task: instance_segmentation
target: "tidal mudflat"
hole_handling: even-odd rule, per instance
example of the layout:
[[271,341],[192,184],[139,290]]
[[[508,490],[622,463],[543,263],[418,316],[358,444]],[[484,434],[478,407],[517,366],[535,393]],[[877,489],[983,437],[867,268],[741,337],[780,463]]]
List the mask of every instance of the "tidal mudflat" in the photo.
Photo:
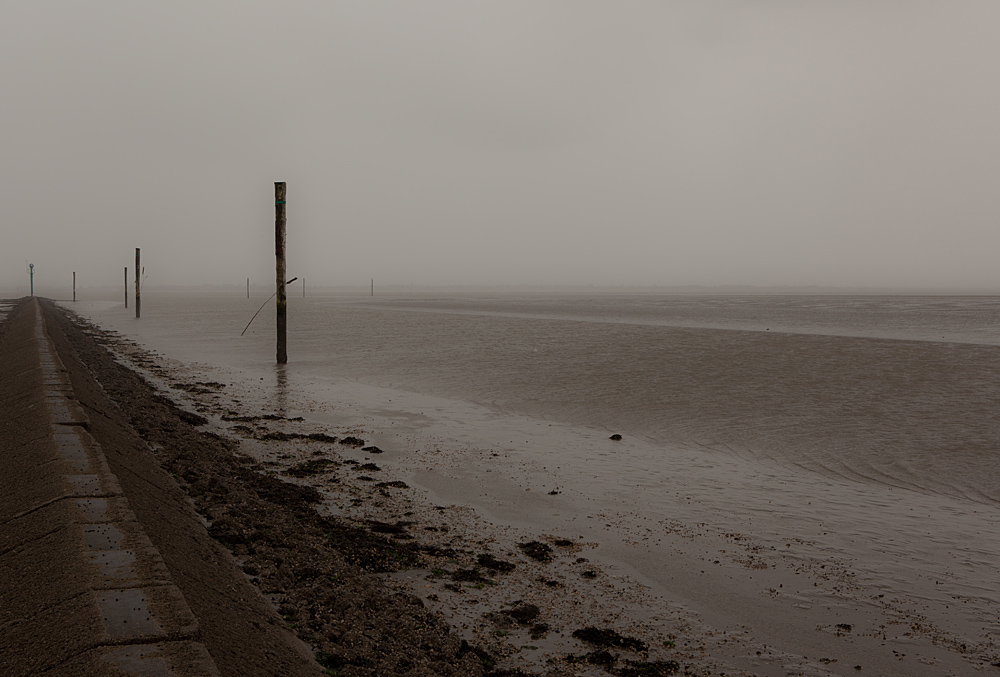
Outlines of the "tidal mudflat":
[[[632,332],[635,324],[560,318],[514,317],[503,309],[362,307],[353,302],[312,310],[331,322],[314,331],[301,362],[279,371],[202,350],[180,330],[119,325],[123,333],[160,352],[163,386],[274,476],[315,488],[324,495],[321,509],[395,541],[425,546],[421,566],[383,574],[387,584],[417,595],[461,636],[513,668],[604,673],[628,668],[628,660],[673,661],[688,669],[730,674],[856,674],[855,666],[881,674],[962,674],[997,662],[997,602],[990,564],[998,558],[997,510],[987,482],[963,496],[967,466],[950,478],[927,471],[949,451],[987,457],[995,436],[991,422],[978,422],[965,432],[940,421],[942,408],[980,409],[991,401],[986,377],[953,378],[936,366],[977,357],[979,372],[991,370],[997,348],[984,342],[922,342],[883,336],[828,336],[758,328],[668,327],[655,336],[676,338],[711,330],[731,349],[729,371],[756,369],[761,378],[743,381],[727,412],[717,384],[698,390],[694,376],[724,371],[727,365],[692,363],[707,348],[681,343],[685,359],[664,357],[661,390],[649,393],[673,419],[637,425],[582,424],[595,403],[567,398],[562,384],[515,392],[516,386],[544,381],[537,376],[493,370],[492,382],[468,387],[467,398],[455,394],[471,361],[501,362],[452,345],[438,351],[474,353],[452,370],[431,352],[419,352],[441,376],[436,382],[418,363],[393,375],[385,366],[405,363],[413,334],[393,336],[403,324],[426,336],[463,327],[470,344],[493,334],[496,345],[552,378],[588,369],[564,338],[583,333],[583,341],[615,339],[598,326]],[[759,390],[776,376],[750,364],[754,348],[801,380],[821,376],[808,393],[832,392],[826,403],[854,402],[835,425],[820,401],[814,415],[797,394]],[[893,375],[931,355],[931,376],[896,394],[885,379],[854,373],[835,379],[837,359],[867,351]],[[826,446],[851,442],[859,427],[869,432],[865,448],[891,447],[894,439],[917,442],[852,466]],[[591,626],[643,642],[645,654],[590,644],[572,634]],[[791,347],[826,356],[825,370],[802,371],[802,361],[780,359]],[[319,339],[347,320],[370,347],[347,349],[345,337]],[[908,427],[877,409],[906,410],[914,391],[921,396],[906,420],[926,420]],[[687,400],[715,403],[699,424]],[[322,436],[363,440],[363,447],[322,441]],[[931,465],[916,463],[910,451],[922,445]],[[539,321],[548,324],[551,346],[539,343]],[[661,429],[678,429],[687,437],[664,441]],[[754,416],[763,402],[783,416]],[[889,397],[872,399],[864,386],[876,385]],[[724,414],[732,425],[709,434]],[[549,559],[528,556],[533,542]],[[532,357],[536,349],[547,353],[549,366]],[[373,365],[370,377],[360,375],[365,358]],[[493,389],[496,402],[483,401],[482,392]],[[776,440],[779,453],[760,453]],[[797,442],[810,454],[792,456]],[[551,364],[568,360],[564,373]]]

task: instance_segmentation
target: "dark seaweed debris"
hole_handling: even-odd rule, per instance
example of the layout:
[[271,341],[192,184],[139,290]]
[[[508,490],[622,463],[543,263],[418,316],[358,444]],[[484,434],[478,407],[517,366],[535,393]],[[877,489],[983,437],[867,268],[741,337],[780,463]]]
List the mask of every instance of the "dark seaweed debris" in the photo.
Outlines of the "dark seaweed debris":
[[576,630],[572,633],[573,637],[594,645],[602,647],[617,647],[641,653],[647,651],[648,645],[641,640],[624,636],[611,629],[600,629],[593,626]]
[[551,561],[552,548],[547,544],[535,541],[518,544],[518,548],[522,550],[526,556],[541,562],[546,562]]
[[313,433],[309,434],[276,432],[269,432],[257,437],[263,441],[278,441],[305,440],[332,443],[338,442],[338,437],[328,435],[321,433]]
[[217,390],[214,388],[206,387],[204,386],[216,385],[223,388],[225,384],[194,383],[181,383],[175,382],[169,386],[172,388],[185,391],[194,394],[214,394]]
[[457,582],[479,583],[486,584],[494,584],[493,580],[483,575],[477,567],[469,569],[459,569],[451,573],[450,577]]
[[329,467],[336,462],[328,459],[316,459],[301,463],[291,467],[285,471],[287,475],[300,478],[314,475],[329,471]]
[[601,650],[580,655],[568,654],[565,658],[566,662],[573,664],[584,663],[601,666],[610,671],[614,664],[617,660],[617,656],[611,654],[606,650]]
[[382,573],[419,566],[421,561],[418,550],[408,543],[395,540],[402,538],[410,538],[407,534],[394,531],[386,535],[374,528],[370,530],[330,520],[325,521],[327,537],[330,544],[337,549],[347,562],[357,565],[371,572]]
[[540,609],[537,605],[531,604],[520,603],[512,608],[501,611],[502,614],[507,616],[519,624],[523,625],[527,625],[536,620],[540,613]]
[[510,562],[499,560],[488,554],[480,554],[477,559],[479,566],[502,573],[507,573],[515,569],[516,565]]
[[611,668],[617,660],[617,656],[611,654],[606,650],[601,650],[587,654],[585,659],[587,663],[601,666],[607,669]]
[[282,420],[298,422],[305,420],[301,417],[287,418],[283,416],[275,414],[268,414],[257,416],[250,416],[238,415],[236,412],[230,411],[220,416],[221,420],[229,422],[255,422],[261,420],[277,421]]
[[178,415],[182,421],[193,426],[201,426],[208,423],[207,419],[197,414],[190,412],[178,409]]
[[675,661],[663,661],[641,662],[626,660],[626,667],[619,669],[617,673],[620,677],[665,677],[676,674],[680,669],[680,665]]

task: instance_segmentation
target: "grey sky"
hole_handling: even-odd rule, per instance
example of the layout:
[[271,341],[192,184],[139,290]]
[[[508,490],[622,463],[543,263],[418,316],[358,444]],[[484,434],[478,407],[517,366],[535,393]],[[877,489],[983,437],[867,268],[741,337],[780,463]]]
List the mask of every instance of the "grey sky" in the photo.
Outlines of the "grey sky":
[[787,1],[665,2],[584,1],[199,2],[7,2],[0,29],[0,199],[3,203],[0,291],[23,283],[26,260],[35,263],[38,291],[67,284],[74,269],[81,285],[115,284],[141,246],[149,284],[269,282],[273,277],[273,180],[288,181],[289,272],[319,284],[507,284],[689,284],[970,286],[1000,288],[1000,204],[1000,51],[996,39],[1000,5],[995,2]]

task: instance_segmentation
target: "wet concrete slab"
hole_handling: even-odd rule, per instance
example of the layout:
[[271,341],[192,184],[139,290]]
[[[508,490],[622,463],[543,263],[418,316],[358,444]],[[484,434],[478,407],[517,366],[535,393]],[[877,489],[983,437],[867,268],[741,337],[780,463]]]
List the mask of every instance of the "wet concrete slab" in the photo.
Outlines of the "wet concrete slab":
[[203,675],[207,677],[215,677],[220,674],[203,644],[189,641],[172,641],[149,644],[100,647],[77,656],[63,664],[42,673],[42,677],[102,677],[106,675],[141,675],[145,677],[173,677],[183,675]]
[[24,431],[29,436],[16,448],[16,453],[7,455],[4,460],[4,472],[0,474],[0,496],[5,497],[0,503],[0,525],[17,517],[67,495],[69,490],[68,483],[62,476],[45,466],[57,459],[52,441],[48,437],[44,428],[40,429],[36,428]]
[[[0,662],[0,675],[136,675],[195,676],[219,674],[205,647],[194,641],[199,626],[180,590],[172,582],[168,568],[133,513],[98,444],[87,431],[90,421],[74,394],[69,377],[45,330],[43,317],[35,301],[34,318],[24,318],[17,337],[0,346],[4,353],[0,374],[5,396],[0,403],[0,415],[17,416],[17,422],[4,430],[15,439],[4,443],[6,470],[0,478]],[[18,360],[28,368],[10,370],[8,365]]]
[[95,576],[101,579],[94,584],[103,588],[138,587],[169,584],[170,574],[159,552],[151,543],[139,523],[133,519],[124,519],[116,522],[83,524],[84,539],[87,545],[86,560],[96,568]]
[[156,639],[165,638],[167,633],[153,617],[146,596],[146,591],[136,588],[114,590],[104,590],[97,592],[97,604],[101,612],[105,629],[109,637],[116,641],[125,640]]
[[33,610],[52,607],[90,591],[92,578],[85,564],[82,552],[83,542],[78,528],[70,524],[20,545],[0,557],[0,595],[4,601],[0,608],[0,626],[15,619],[31,615]]
[[[25,677],[37,675],[101,644],[106,635],[93,592],[89,591],[55,606],[34,608],[31,613],[22,613],[6,621],[0,641],[0,675],[7,677]],[[21,594],[29,595],[34,591],[29,589]]]
[[113,515],[115,508],[113,503],[116,499],[113,497],[91,497],[89,498],[78,498],[74,499],[74,503],[81,512],[83,516],[83,521],[90,523],[97,523],[114,519]]
[[99,523],[95,524],[86,524],[82,525],[82,531],[87,548],[91,551],[117,551],[121,549],[121,544],[123,535],[120,529],[114,523]]
[[68,501],[57,501],[0,526],[0,558],[29,542],[42,538],[54,532],[67,528],[83,515],[78,506]]

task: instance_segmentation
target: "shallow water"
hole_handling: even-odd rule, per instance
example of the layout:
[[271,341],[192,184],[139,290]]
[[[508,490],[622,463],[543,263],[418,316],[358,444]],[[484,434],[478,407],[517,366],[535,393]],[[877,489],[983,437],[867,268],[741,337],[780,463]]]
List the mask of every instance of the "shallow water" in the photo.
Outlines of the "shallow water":
[[[339,298],[290,298],[290,370],[317,378],[347,378],[483,404],[501,411],[641,436],[659,443],[717,449],[849,479],[963,497],[996,505],[1000,500],[1000,357],[1000,299],[993,297],[564,297],[394,298],[376,301]],[[242,339],[239,333],[258,301],[229,297],[151,298],[147,299],[141,331],[168,343],[180,359],[255,368],[270,361],[273,310],[269,304]]]
[[336,328],[326,340],[314,336],[312,345],[327,347],[329,364],[310,365],[322,373],[344,375],[383,385],[396,385],[484,404],[506,411],[648,437],[656,442],[714,448],[769,459],[843,477],[968,497],[995,504],[1000,498],[1000,428],[993,414],[1000,399],[1000,302],[996,299],[881,299],[776,298],[626,299],[498,301],[421,300],[338,308]]
[[[996,612],[1000,602],[993,563],[1000,560],[1000,486],[997,466],[1000,432],[994,413],[1000,394],[1000,299],[989,297],[807,297],[513,296],[289,299],[289,366],[273,368],[273,311],[269,305],[242,339],[238,334],[262,301],[223,297],[148,297],[138,323],[118,303],[75,304],[74,309],[175,359],[227,371],[225,381],[240,380],[249,407],[299,407],[318,420],[363,422],[392,445],[441,449],[430,467],[423,458],[386,455],[441,501],[465,502],[502,523],[584,536],[602,543],[602,556],[645,585],[687,605],[720,627],[733,623],[756,627],[767,640],[791,636],[796,627],[833,627],[837,615],[867,616],[873,628],[922,622],[957,647],[966,643],[985,656],[996,655]],[[811,656],[827,646],[804,634],[786,649]],[[813,583],[793,590],[788,576],[807,571]],[[608,442],[611,431],[625,435],[623,443]],[[737,562],[737,570],[705,567]],[[910,665],[899,674],[925,674]],[[758,571],[754,556],[770,563]]]

